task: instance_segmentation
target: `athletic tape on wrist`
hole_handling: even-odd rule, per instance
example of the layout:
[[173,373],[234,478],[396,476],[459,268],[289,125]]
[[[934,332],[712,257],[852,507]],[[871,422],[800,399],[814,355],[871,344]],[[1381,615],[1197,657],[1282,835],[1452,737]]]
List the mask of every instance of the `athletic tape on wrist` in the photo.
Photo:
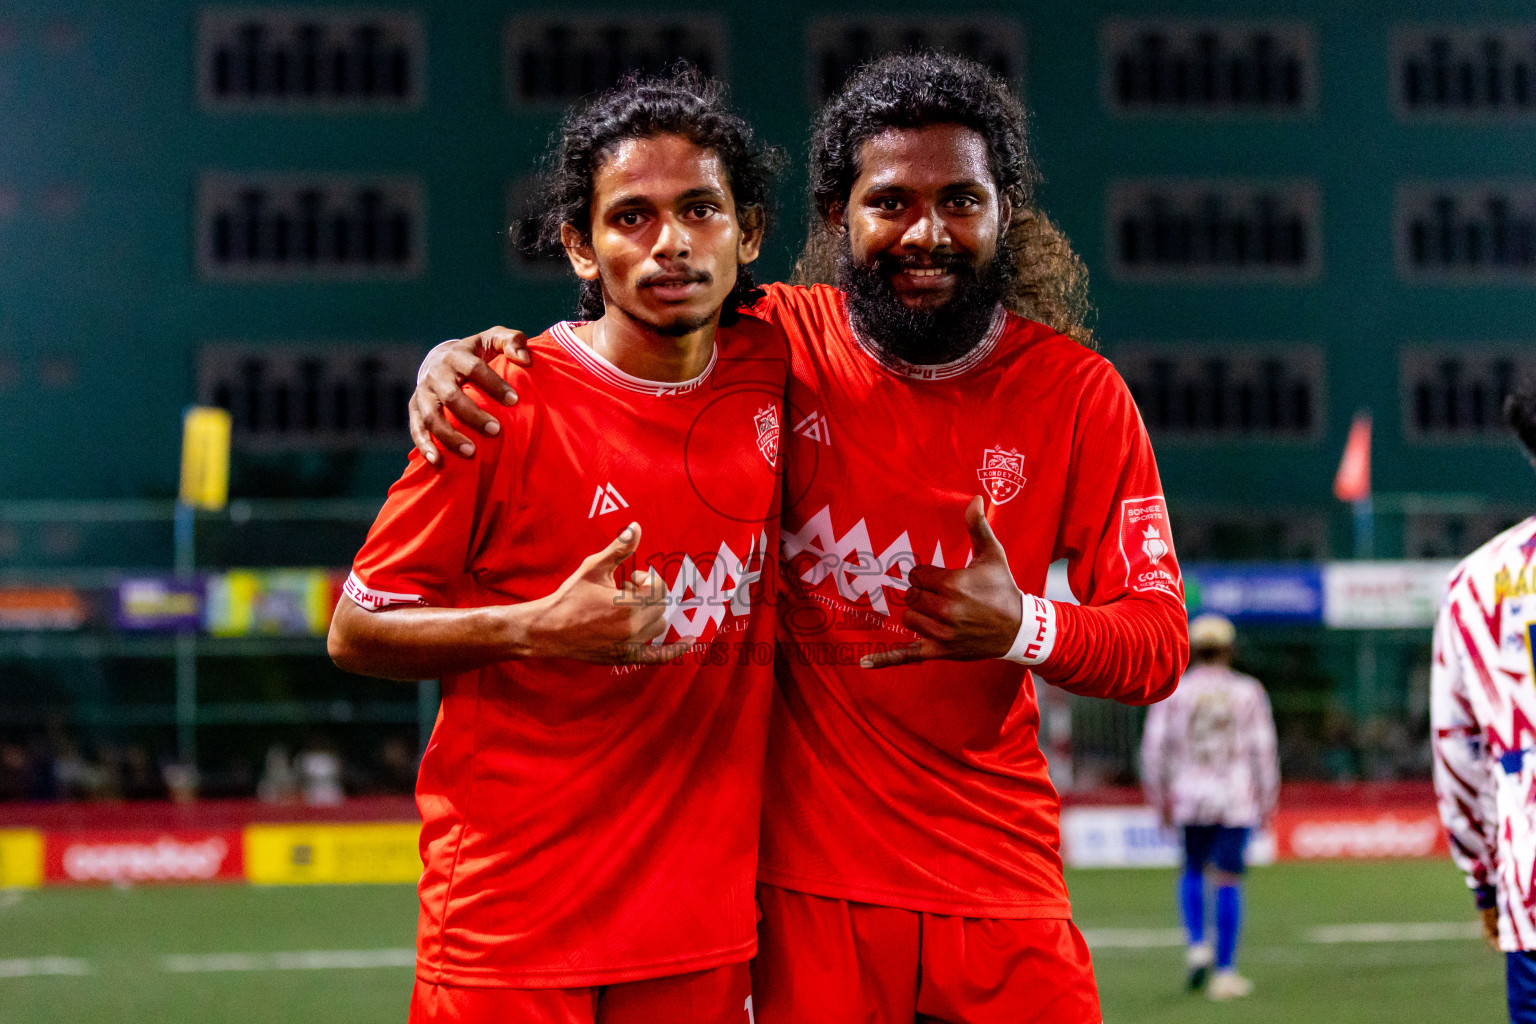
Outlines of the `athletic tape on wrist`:
[[1003,659],[1028,666],[1034,666],[1043,663],[1053,651],[1057,635],[1057,617],[1054,602],[1025,593],[1022,597],[1021,626],[1012,646]]

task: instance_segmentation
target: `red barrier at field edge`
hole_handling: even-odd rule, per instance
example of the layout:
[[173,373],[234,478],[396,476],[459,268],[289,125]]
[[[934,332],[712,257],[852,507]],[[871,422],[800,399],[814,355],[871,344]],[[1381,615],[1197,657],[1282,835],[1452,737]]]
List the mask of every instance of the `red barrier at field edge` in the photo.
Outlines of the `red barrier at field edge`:
[[238,829],[251,824],[265,824],[420,821],[413,798],[407,796],[359,797],[336,806],[311,806],[291,803],[273,804],[250,800],[205,800],[182,804],[161,801],[104,802],[0,803],[0,828],[32,828],[47,832],[131,829],[194,830]]
[[0,887],[46,884],[125,884],[253,881],[257,883],[378,881],[411,882],[421,869],[415,850],[420,821],[410,797],[368,797],[326,807],[226,799],[188,803],[148,802],[0,804]]
[[[361,798],[332,808],[264,804],[256,802],[0,804],[0,885],[190,883],[246,880],[259,884],[413,880],[420,867],[415,848],[419,820],[410,797]],[[1288,784],[1282,792],[1281,811],[1249,849],[1254,861],[1446,856],[1448,848],[1428,782],[1348,785]],[[1062,829],[1064,859],[1073,866],[1151,866],[1176,864],[1181,855],[1176,834],[1160,826],[1136,789],[1063,794]]]

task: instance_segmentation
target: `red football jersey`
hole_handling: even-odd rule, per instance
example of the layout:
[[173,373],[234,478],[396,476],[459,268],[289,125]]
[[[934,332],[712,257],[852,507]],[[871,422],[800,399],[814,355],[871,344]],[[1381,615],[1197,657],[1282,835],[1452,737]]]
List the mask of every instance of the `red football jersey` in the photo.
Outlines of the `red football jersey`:
[[858,667],[860,655],[917,639],[901,625],[907,572],[916,563],[959,569],[972,558],[963,509],[979,493],[1017,583],[1026,594],[1042,595],[1050,562],[1066,557],[1073,592],[1088,608],[1051,604],[1053,650],[1036,672],[1077,692],[1145,704],[1171,692],[1186,657],[1182,588],[1152,449],[1129,392],[1106,359],[1043,325],[1002,312],[979,347],[949,366],[911,366],[881,355],[851,331],[840,291],[772,286],[758,311],[784,328],[794,360],[788,396],[778,686],[765,787],[760,880],[807,893],[943,914],[1001,918],[1062,917],[1070,914],[1059,855],[1059,803],[1037,742],[1039,712],[1032,677],[1022,665],[1007,661],[935,662],[875,671]]
[[524,397],[511,409],[475,394],[503,426],[499,436],[479,438],[477,459],[448,458],[434,469],[413,452],[356,560],[345,593],[366,609],[405,604],[473,608],[546,596],[633,520],[643,527],[637,558],[620,572],[655,569],[669,586],[668,629],[659,642],[698,637],[698,646],[673,665],[609,667],[558,659],[511,661],[444,677],[442,707],[420,770],[417,797],[423,819],[417,976],[427,983],[531,988],[590,986],[691,972],[748,959],[755,951],[753,890],[775,622],[763,596],[776,576],[779,432],[786,365],[780,332],[749,316],[720,333],[710,365],[695,381],[665,385],[633,378],[594,353],[563,323],[532,341],[536,374],[501,359],[492,364]]

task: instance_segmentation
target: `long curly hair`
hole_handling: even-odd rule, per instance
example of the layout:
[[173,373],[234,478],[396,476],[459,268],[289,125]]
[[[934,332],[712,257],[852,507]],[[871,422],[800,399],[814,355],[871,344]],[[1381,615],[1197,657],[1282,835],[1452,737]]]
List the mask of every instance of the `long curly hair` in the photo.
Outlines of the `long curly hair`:
[[835,283],[838,235],[827,218],[839,207],[846,207],[859,170],[861,145],[886,130],[920,128],[937,124],[957,124],[974,130],[985,140],[994,180],[1013,208],[1004,239],[1013,259],[1013,275],[1003,303],[1016,314],[1044,323],[1091,348],[1098,347],[1090,323],[1094,314],[1088,295],[1088,271],[1064,234],[1035,203],[1035,188],[1041,178],[1029,148],[1027,113],[1005,83],[980,64],[965,58],[934,51],[891,54],[861,67],[818,115],[811,140],[810,180],[813,209],[806,244],[794,268],[795,283]]
[[[782,151],[759,143],[751,126],[726,106],[723,85],[682,64],[664,75],[627,74],[615,87],[570,113],[554,136],[541,180],[540,201],[543,210],[537,244],[543,250],[563,251],[560,228],[569,223],[590,241],[595,177],[602,164],[622,142],[670,134],[684,137],[700,148],[713,151],[721,161],[730,186],[738,220],[743,230],[766,228],[770,214],[774,183],[785,162]],[[734,322],[740,309],[753,305],[763,294],[745,265],[740,265],[735,284],[722,309],[722,325]],[[605,310],[600,281],[580,281],[579,315],[587,320],[600,318]]]

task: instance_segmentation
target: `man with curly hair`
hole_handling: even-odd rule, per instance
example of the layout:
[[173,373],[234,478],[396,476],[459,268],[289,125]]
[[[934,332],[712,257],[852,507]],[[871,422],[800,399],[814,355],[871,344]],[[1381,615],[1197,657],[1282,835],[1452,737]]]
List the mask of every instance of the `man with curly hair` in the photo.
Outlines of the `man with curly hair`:
[[[905,53],[863,67],[817,117],[809,173],[815,216],[795,285],[770,285],[752,311],[783,329],[790,344],[776,697],[766,773],[759,873],[759,951],[752,970],[758,1020],[766,1022],[924,1021],[1097,1024],[1101,1018],[1088,950],[1071,920],[1059,851],[1059,804],[1039,748],[1036,676],[1078,693],[1143,705],[1168,695],[1188,659],[1182,588],[1152,450],[1128,390],[1108,362],[1091,350],[1082,264],[1032,200],[1038,175],[1028,150],[1024,111],[1003,83],[968,59]],[[476,350],[518,345],[518,336],[501,329],[440,347],[429,358],[411,408],[418,445],[436,451],[428,434],[467,446],[437,415],[441,404],[457,409],[459,379],[487,379]],[[1077,604],[1042,597],[1048,564],[1064,558]]]
[[718,88],[693,74],[632,81],[573,114],[563,126],[549,181],[547,231],[565,247],[592,319],[558,324],[531,342],[537,373],[500,357],[488,370],[515,383],[529,399],[512,407],[474,396],[496,425],[480,458],[435,468],[413,457],[356,558],[332,624],[329,651],[342,668],[393,679],[442,678],[443,704],[418,777],[423,872],[412,1024],[650,1024],[657,1021],[751,1024],[749,959],[755,951],[755,863],[772,680],[770,661],[728,657],[733,646],[771,649],[775,622],[762,600],[774,581],[779,485],[777,438],[787,364],[779,331],[740,307],[756,297],[746,267],[758,254],[777,155],[755,144],[750,127],[722,105]]

